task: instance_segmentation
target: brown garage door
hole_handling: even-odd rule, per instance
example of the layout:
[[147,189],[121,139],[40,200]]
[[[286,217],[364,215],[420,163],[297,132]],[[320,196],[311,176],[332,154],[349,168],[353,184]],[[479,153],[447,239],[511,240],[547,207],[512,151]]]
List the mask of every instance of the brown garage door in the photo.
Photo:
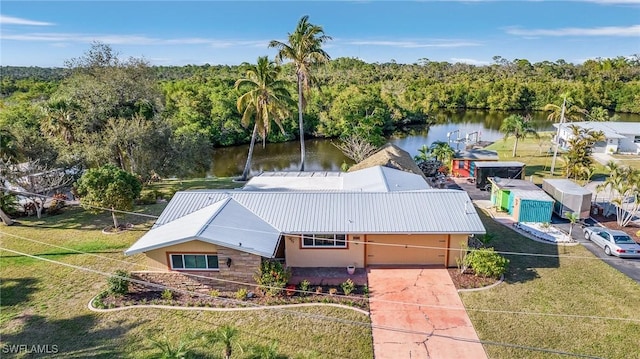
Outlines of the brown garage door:
[[[445,265],[446,257],[447,239],[446,235],[415,235],[367,235],[366,239],[368,243],[366,247],[366,265]],[[416,246],[433,247],[431,248],[416,248],[410,246]],[[390,246],[380,244],[394,244]]]

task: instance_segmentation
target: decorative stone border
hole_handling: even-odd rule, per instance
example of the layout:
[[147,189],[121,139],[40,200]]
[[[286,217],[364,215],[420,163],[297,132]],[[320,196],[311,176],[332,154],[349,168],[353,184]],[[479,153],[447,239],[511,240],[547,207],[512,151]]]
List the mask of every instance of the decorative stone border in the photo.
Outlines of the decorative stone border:
[[244,311],[270,310],[275,309],[284,309],[296,307],[325,306],[329,306],[353,310],[365,315],[369,315],[369,312],[361,309],[345,305],[332,303],[303,303],[282,305],[264,306],[229,308],[197,307],[170,306],[166,305],[154,305],[150,304],[129,306],[105,309],[95,308],[92,304],[97,295],[89,301],[87,306],[90,311],[102,313],[120,311],[138,308],[153,308],[160,309],[183,310],[199,310],[223,312]]
[[460,289],[459,289],[456,291],[460,293],[463,292],[472,292],[486,290],[491,289],[503,283],[504,279],[504,275],[501,275],[500,279],[496,282],[490,285],[478,288]]

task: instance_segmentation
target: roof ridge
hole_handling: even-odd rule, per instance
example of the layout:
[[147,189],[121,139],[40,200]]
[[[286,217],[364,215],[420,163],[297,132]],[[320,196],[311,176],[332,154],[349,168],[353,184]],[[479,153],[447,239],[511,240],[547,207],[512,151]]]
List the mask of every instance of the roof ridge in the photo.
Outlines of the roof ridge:
[[202,233],[210,224],[222,210],[224,208],[228,205],[229,201],[233,199],[230,195],[229,197],[223,199],[219,201],[213,203],[208,206],[204,207],[205,208],[216,204],[220,202],[226,202],[219,206],[219,207],[209,218],[209,219],[198,231],[195,236],[200,237]]

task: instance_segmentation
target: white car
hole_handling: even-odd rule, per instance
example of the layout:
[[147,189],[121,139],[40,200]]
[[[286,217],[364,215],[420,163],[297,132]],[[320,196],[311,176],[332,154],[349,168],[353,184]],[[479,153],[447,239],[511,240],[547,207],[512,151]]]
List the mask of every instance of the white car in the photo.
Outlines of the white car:
[[612,230],[600,227],[587,227],[583,229],[585,238],[592,241],[596,244],[604,249],[605,254],[629,258],[640,258],[640,245],[632,239],[629,235],[622,231],[618,230]]

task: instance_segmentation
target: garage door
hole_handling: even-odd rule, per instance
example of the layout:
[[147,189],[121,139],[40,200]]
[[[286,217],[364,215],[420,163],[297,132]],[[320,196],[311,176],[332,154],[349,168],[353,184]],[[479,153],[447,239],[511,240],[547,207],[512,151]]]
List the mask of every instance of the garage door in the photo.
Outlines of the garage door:
[[[366,239],[368,243],[366,247],[366,265],[445,265],[446,257],[447,239],[447,235],[367,235]],[[431,248],[416,248],[410,246],[422,246]],[[381,245],[383,244],[392,244],[390,245]]]

